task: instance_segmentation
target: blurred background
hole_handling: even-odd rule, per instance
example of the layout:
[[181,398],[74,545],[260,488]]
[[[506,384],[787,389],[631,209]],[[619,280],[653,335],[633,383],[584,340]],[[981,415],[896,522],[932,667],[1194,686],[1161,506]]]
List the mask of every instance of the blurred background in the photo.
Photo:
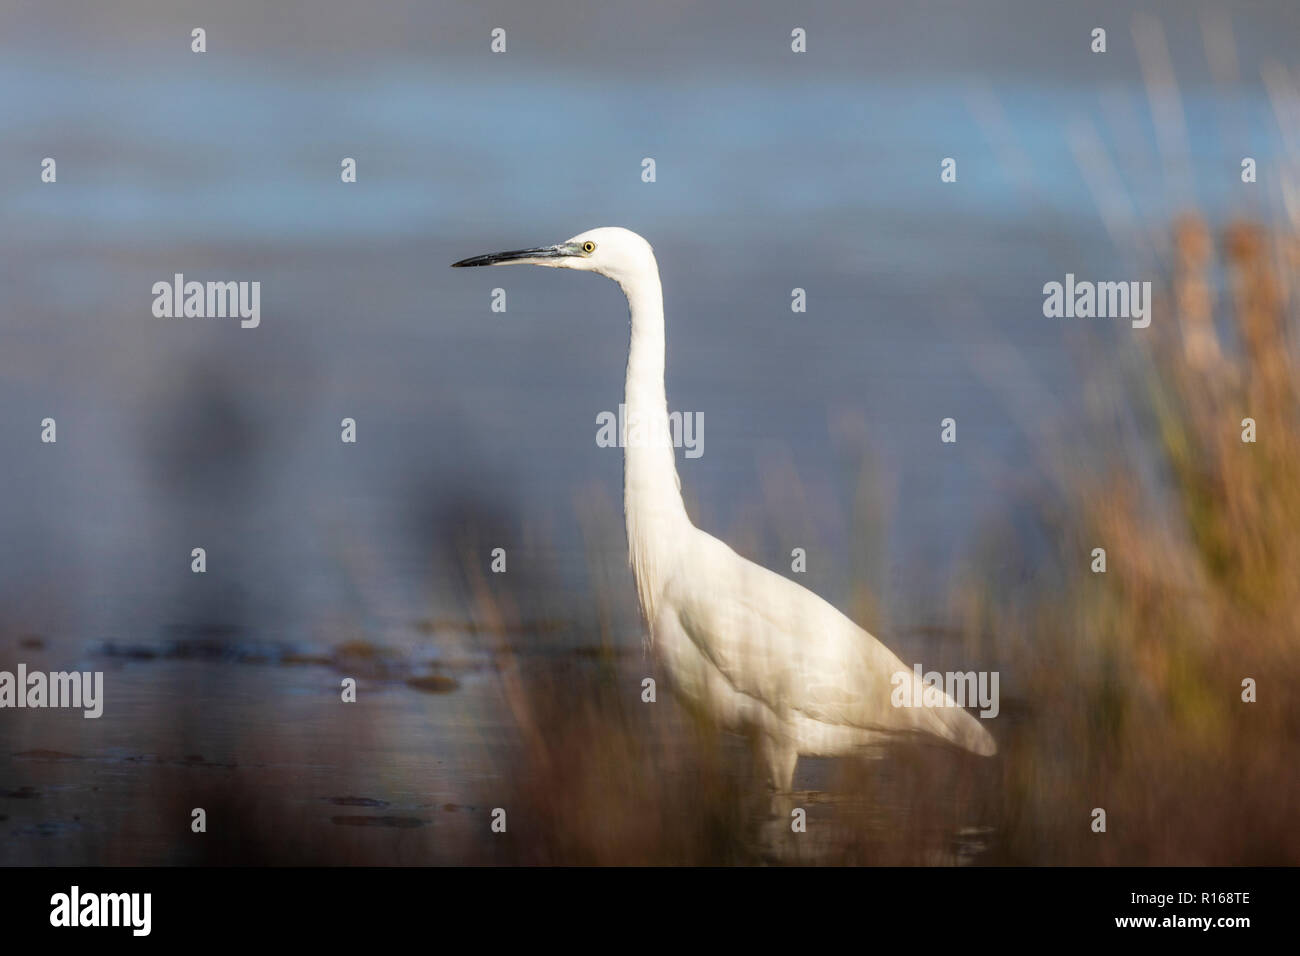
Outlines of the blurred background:
[[[1300,863],[1296,828],[1296,520],[1300,518],[1294,283],[1300,215],[1300,7],[1278,2],[1046,5],[1034,2],[718,3],[116,2],[0,1],[0,669],[105,670],[104,718],[51,710],[0,713],[0,863],[1113,863]],[[662,674],[643,649],[622,530],[620,451],[595,445],[596,416],[622,401],[627,308],[613,283],[551,270],[450,271],[466,255],[558,241],[597,225],[626,225],[654,244],[666,289],[669,407],[704,414],[704,456],[677,462],[694,521],[760,564],[788,574],[792,547],[808,549],[806,584],[912,662],[1001,672],[1000,757],[986,762],[909,744],[872,763],[803,761],[796,781],[820,836],[778,851],[754,837],[761,808],[744,747],[679,711],[669,695],[642,705],[640,679]],[[1042,286],[1071,272],[1082,279],[1154,281],[1153,324],[1043,318]],[[262,282],[262,323],[153,317],[151,285],[174,275]],[[1262,679],[1258,704],[1239,702],[1246,676]],[[359,679],[358,703],[338,702],[343,676]],[[508,834],[489,832],[491,808],[508,809]],[[1111,814],[1106,836],[1089,831],[1094,806]],[[1260,422],[1256,446],[1238,440],[1246,415]],[[494,547],[507,549],[508,574],[487,572]],[[208,834],[190,833],[191,808],[208,810]],[[939,443],[939,422],[957,418],[958,443]],[[1108,548],[1108,574],[1087,570],[1097,546]],[[357,159],[358,182],[340,183],[342,157]],[[57,419],[58,444],[39,442],[44,417]],[[207,549],[207,574],[190,573],[193,547]],[[808,53],[791,53],[792,28],[807,29]],[[342,418],[357,420],[357,444],[339,441]],[[40,182],[42,158],[57,160],[57,184]],[[192,28],[207,30],[207,53],[190,53]],[[957,159],[957,183],[939,182],[944,157]],[[792,288],[807,290],[807,313],[790,312]],[[1107,53],[1090,52],[1093,28],[1107,29]],[[495,286],[507,289],[508,311],[489,311]],[[1241,182],[1245,156],[1257,160],[1258,183]]]

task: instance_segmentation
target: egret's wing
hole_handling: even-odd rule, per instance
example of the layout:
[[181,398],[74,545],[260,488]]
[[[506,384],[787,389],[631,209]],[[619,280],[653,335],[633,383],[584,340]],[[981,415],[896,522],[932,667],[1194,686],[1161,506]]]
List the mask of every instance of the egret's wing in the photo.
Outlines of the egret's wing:
[[692,553],[689,576],[671,582],[671,604],[685,633],[740,692],[760,700],[779,715],[793,710],[812,720],[868,730],[930,732],[979,753],[995,752],[993,740],[978,722],[944,694],[945,707],[893,706],[896,673],[911,684],[911,701],[923,702],[921,681],[893,652],[823,599],[794,582],[740,557],[723,543],[702,533]]

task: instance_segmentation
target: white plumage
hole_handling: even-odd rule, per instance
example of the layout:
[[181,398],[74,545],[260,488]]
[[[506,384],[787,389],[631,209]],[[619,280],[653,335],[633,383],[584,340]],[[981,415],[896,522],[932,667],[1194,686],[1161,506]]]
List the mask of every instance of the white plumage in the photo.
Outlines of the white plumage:
[[911,701],[924,702],[922,683],[894,653],[820,597],[784,577],[750,562],[690,522],[682,501],[671,440],[664,382],[664,318],[658,266],[649,243],[633,232],[615,227],[594,229],[558,245],[463,259],[457,266],[524,263],[597,272],[619,283],[629,302],[631,330],[625,399],[627,422],[636,424],[641,440],[625,446],[624,503],[630,559],[639,600],[655,649],[678,692],[728,729],[755,737],[773,789],[788,792],[799,755],[840,755],[854,752],[899,732],[927,732],[984,756],[997,752],[995,742],[981,724],[944,693],[940,706],[894,706],[891,697],[897,680],[913,681]]

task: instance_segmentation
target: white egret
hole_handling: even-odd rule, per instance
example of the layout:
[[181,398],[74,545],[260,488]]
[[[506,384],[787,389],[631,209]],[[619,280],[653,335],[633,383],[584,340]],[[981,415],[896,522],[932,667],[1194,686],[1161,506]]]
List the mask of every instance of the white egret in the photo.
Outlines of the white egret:
[[[799,755],[836,756],[858,751],[897,733],[926,732],[984,756],[997,752],[991,735],[946,693],[931,691],[927,702],[922,681],[889,649],[823,599],[799,585],[736,554],[729,546],[692,525],[683,504],[671,440],[665,388],[665,334],[662,293],[656,258],[648,241],[627,229],[614,227],[593,229],[556,245],[478,256],[453,263],[456,267],[527,264],[594,272],[617,281],[629,302],[631,330],[625,389],[626,421],[638,424],[642,440],[624,442],[624,504],[629,555],[639,601],[654,648],[678,693],[728,729],[753,737],[773,790],[789,793]],[[894,706],[892,691],[909,681],[908,706]]]

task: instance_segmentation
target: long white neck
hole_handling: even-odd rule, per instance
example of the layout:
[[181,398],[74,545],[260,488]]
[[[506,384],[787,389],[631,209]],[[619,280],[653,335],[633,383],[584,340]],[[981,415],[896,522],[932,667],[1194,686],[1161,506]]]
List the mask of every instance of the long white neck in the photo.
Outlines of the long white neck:
[[624,438],[624,503],[629,553],[642,612],[648,622],[654,622],[658,603],[673,556],[691,527],[681,496],[669,423],[664,377],[665,341],[662,292],[657,266],[652,260],[650,269],[620,284],[630,304],[631,333],[625,390],[627,434]]

